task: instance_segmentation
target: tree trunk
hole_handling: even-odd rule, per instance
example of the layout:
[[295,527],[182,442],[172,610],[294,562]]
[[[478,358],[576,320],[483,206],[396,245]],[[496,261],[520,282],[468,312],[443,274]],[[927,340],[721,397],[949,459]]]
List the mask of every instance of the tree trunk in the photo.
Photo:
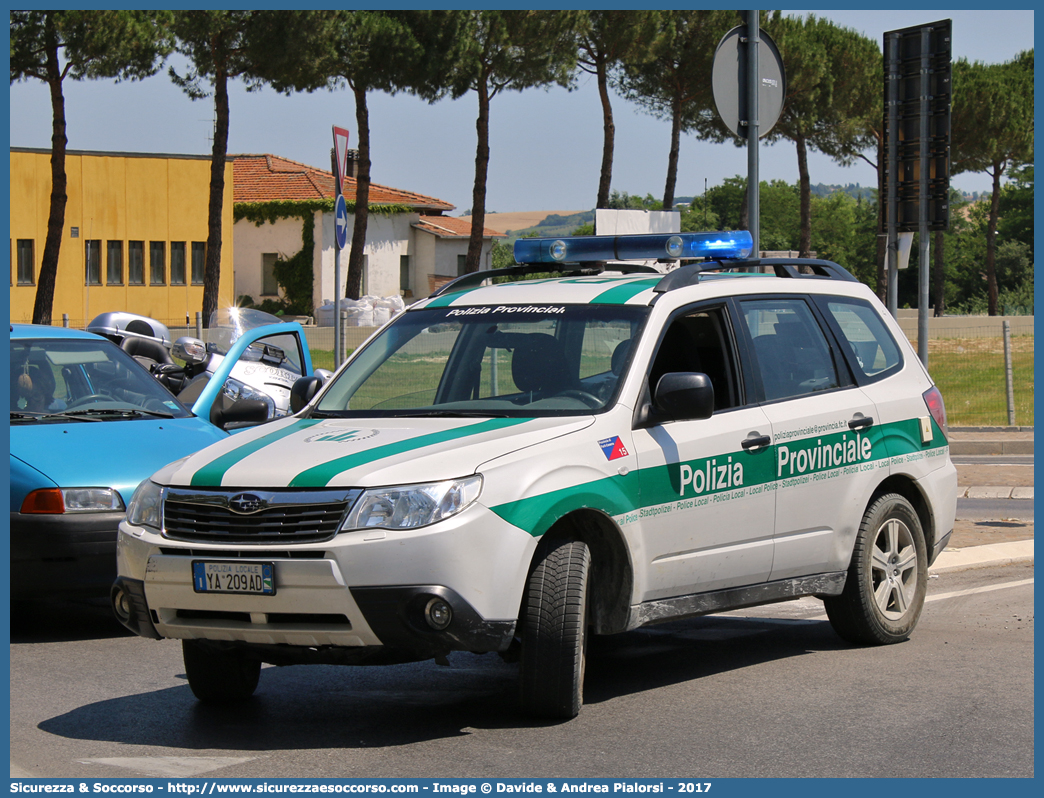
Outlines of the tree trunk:
[[669,211],[673,209],[675,195],[678,163],[679,158],[682,104],[677,92],[672,104],[672,114],[671,139],[666,180],[663,199],[663,211]]
[[352,88],[355,96],[356,113],[359,141],[359,152],[358,171],[356,177],[356,196],[353,232],[348,263],[345,296],[351,299],[359,299],[362,292],[362,283],[368,220],[368,199],[370,183],[370,171],[368,113],[366,90],[357,86]]
[[45,27],[46,49],[46,73],[51,96],[52,115],[51,192],[47,231],[35,297],[32,321],[36,324],[50,324],[52,319],[53,300],[67,203],[67,180],[65,168],[67,141],[62,76],[58,59],[58,41],[52,18],[53,12],[48,12]]
[[934,317],[942,317],[945,311],[944,274],[944,251],[945,239],[944,234],[941,230],[935,232],[933,249],[934,269],[934,292],[935,296],[934,307]]
[[595,208],[608,208],[613,166],[615,133],[615,126],[608,88],[607,65],[604,58],[597,58],[597,81],[603,116],[603,152],[597,199]]
[[999,214],[1000,180],[1003,167],[998,163],[994,163],[992,175],[993,180],[991,200],[987,231],[987,248],[986,259],[988,294],[988,316],[998,316],[998,289],[995,263],[997,226]]
[[489,107],[490,99],[488,85],[488,76],[484,70],[478,81],[477,90],[479,102],[479,114],[476,122],[477,138],[477,145],[475,163],[475,180],[473,190],[472,213],[472,223],[465,269],[466,273],[473,273],[480,269],[481,250],[483,241],[486,189],[489,155]]
[[216,69],[214,79],[216,120],[212,151],[208,217],[208,232],[202,304],[202,319],[204,326],[209,328],[211,317],[218,308],[219,287],[221,272],[222,227],[225,168],[229,127],[229,105],[227,88],[228,74],[223,66]]
[[811,246],[811,198],[809,174],[808,170],[806,142],[804,135],[799,133],[795,139],[797,149],[799,172],[799,204],[800,210],[799,257],[809,257]]

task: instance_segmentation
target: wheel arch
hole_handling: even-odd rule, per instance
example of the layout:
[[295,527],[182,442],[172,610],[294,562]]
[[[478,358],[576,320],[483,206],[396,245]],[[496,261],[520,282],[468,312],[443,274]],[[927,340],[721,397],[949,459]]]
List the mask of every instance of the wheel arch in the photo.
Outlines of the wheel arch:
[[633,584],[633,569],[630,557],[620,529],[608,515],[595,509],[583,508],[571,512],[558,519],[542,537],[530,569],[546,546],[562,540],[576,540],[584,542],[591,552],[591,582],[589,588],[593,628],[596,634],[609,634],[626,630]]
[[925,540],[926,551],[932,553],[936,538],[936,525],[931,506],[920,487],[912,477],[902,474],[892,474],[878,485],[867,503],[864,514],[880,496],[889,493],[896,493],[906,498],[914,508],[920,522]]

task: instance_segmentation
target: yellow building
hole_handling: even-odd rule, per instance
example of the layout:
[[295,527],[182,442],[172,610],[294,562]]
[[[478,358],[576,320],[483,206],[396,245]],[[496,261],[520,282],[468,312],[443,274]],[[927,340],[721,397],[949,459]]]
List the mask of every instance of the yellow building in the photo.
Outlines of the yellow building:
[[[80,327],[99,313],[118,309],[142,314],[170,324],[182,324],[202,308],[211,158],[206,156],[69,151],[66,158],[68,196],[51,319],[57,325],[67,313],[71,326]],[[31,322],[47,229],[51,187],[50,149],[10,148],[10,321]],[[231,159],[225,166],[221,271],[218,306],[233,304],[233,172]]]

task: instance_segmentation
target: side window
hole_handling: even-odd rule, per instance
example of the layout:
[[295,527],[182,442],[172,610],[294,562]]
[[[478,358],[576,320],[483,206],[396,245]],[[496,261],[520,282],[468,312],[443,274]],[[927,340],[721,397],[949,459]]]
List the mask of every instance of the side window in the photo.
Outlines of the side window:
[[649,387],[652,392],[663,374],[674,372],[700,372],[708,376],[714,388],[716,411],[738,406],[740,402],[735,366],[731,343],[727,331],[724,308],[713,308],[690,313],[675,319],[668,327],[661,341],[649,375]]
[[862,376],[861,382],[871,382],[884,376],[902,362],[899,348],[877,312],[869,303],[855,299],[832,297],[825,302],[826,309],[836,324],[840,341],[847,342],[849,358],[857,377]]
[[833,389],[840,386],[838,376],[826,337],[807,304],[801,299],[778,298],[740,302],[742,314],[751,338],[756,370],[760,375],[766,402],[790,398]]

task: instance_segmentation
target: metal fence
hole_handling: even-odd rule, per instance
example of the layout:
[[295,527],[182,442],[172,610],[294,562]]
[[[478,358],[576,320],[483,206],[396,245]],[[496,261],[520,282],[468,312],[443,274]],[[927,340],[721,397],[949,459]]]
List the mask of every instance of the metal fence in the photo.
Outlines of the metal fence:
[[[965,326],[960,337],[931,337],[928,342],[928,370],[944,397],[950,426],[997,426],[1032,425],[1034,414],[1034,336],[1031,331],[1016,335],[1003,320],[983,320],[981,324]],[[916,332],[910,340],[917,349]],[[1005,336],[1006,325],[1009,334]]]
[[[1031,317],[1021,317],[1018,323],[1005,319],[982,317],[963,317],[958,322],[951,318],[936,320],[939,325],[929,329],[928,368],[945,399],[949,424],[953,426],[1032,426],[1034,414],[1034,337]],[[334,345],[334,327],[304,326],[315,368],[335,368]],[[364,342],[378,328],[352,326],[344,324],[341,338],[345,352],[337,362]],[[206,338],[207,330],[196,327],[196,320],[180,318],[161,321],[168,326],[174,339],[184,335]],[[64,318],[55,325],[84,329],[89,320]],[[917,349],[916,328],[899,319],[915,350]],[[1007,324],[1009,331],[1006,348],[1004,330]]]

